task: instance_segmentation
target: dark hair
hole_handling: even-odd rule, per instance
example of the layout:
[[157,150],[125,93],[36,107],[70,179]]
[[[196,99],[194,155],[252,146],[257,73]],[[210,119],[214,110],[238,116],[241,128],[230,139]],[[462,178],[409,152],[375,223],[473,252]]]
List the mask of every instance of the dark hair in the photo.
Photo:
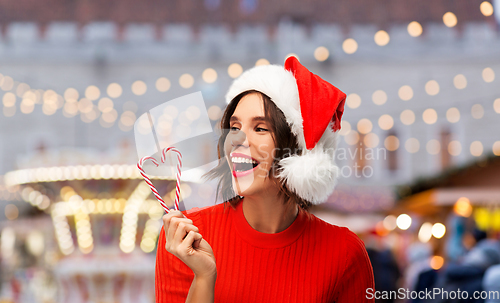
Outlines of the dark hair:
[[272,136],[275,145],[276,151],[270,171],[271,179],[279,189],[278,197],[284,197],[284,203],[295,203],[305,211],[313,204],[305,200],[287,188],[284,182],[275,177],[275,173],[279,172],[281,168],[278,162],[282,159],[296,154],[300,154],[301,150],[298,145],[297,137],[293,134],[289,126],[283,113],[267,95],[255,90],[250,90],[241,93],[231,100],[227,106],[220,121],[221,135],[218,141],[218,155],[219,161],[217,166],[203,176],[210,180],[218,178],[218,182],[216,200],[221,195],[225,205],[228,201],[234,208],[242,198],[236,195],[232,186],[232,178],[231,171],[226,161],[224,161],[224,145],[230,126],[230,119],[241,99],[246,95],[252,93],[258,93],[263,100],[265,117],[269,122]]

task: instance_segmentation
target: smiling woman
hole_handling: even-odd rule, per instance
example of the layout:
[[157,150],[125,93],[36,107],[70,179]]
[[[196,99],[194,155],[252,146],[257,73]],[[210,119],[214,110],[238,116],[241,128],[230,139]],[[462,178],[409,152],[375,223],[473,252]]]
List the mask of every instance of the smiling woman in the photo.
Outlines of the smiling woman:
[[283,66],[258,66],[242,74],[232,85],[226,97],[228,104],[221,121],[223,132],[218,144],[219,164],[206,176],[219,179],[218,193],[224,203],[185,212],[173,211],[163,217],[164,227],[158,243],[156,274],[156,302],[374,302],[366,297],[366,290],[374,288],[372,268],[362,241],[348,229],[324,222],[308,212],[310,206],[324,201],[333,191],[337,182],[338,168],[335,164],[334,157],[346,95],[331,84],[311,73],[293,57],[289,57]]

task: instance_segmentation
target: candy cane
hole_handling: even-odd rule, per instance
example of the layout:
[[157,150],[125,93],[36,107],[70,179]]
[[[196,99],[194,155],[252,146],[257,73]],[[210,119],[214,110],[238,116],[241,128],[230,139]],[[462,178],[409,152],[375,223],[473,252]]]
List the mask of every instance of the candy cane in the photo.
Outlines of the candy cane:
[[176,185],[176,197],[174,203],[175,209],[177,210],[179,209],[180,189],[181,167],[182,169],[182,156],[180,152],[174,147],[169,147],[162,150],[161,162],[165,164],[166,158],[166,154],[170,151],[177,153],[177,158],[178,162],[177,164]]
[[137,164],[137,166],[141,174],[145,181],[149,186],[155,196],[160,203],[161,205],[168,214],[170,211],[163,199],[162,199],[154,185],[152,183],[150,179],[146,174],[143,168],[141,167],[143,166],[145,161],[147,160],[151,160],[157,167],[159,166],[158,162],[152,157],[144,157],[140,159],[140,160]]
[[[180,189],[180,183],[182,163],[182,156],[180,152],[174,147],[170,147],[163,149],[160,162],[165,163],[166,159],[166,155],[169,151],[176,152],[178,161],[177,165],[176,184],[176,197],[174,203],[174,209],[179,211]],[[166,204],[159,194],[157,190],[145,172],[142,166],[146,160],[151,160],[158,168],[159,164],[153,157],[143,157],[137,164],[138,170],[139,168],[141,174],[145,181],[149,186],[155,196],[167,213],[170,211]]]

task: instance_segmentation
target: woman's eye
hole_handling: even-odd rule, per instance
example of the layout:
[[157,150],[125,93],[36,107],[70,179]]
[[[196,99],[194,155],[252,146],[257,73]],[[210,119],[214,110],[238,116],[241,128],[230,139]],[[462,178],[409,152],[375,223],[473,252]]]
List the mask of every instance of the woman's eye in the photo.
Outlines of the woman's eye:
[[234,131],[233,132],[240,130],[238,128],[233,126],[234,127],[230,127],[230,131]]
[[264,131],[268,131],[268,129],[260,127],[256,128],[256,131],[260,132]]

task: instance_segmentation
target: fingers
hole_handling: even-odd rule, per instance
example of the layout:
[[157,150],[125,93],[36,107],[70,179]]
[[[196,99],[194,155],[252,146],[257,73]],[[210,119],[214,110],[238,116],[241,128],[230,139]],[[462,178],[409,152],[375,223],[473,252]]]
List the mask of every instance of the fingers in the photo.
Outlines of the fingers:
[[170,222],[172,218],[185,218],[185,216],[179,211],[170,211],[169,213],[163,216],[163,220],[165,228],[166,229],[169,225]]
[[198,227],[197,227],[192,224],[186,223],[184,221],[179,223],[175,232],[172,243],[175,247],[181,244],[187,233],[191,232],[189,231],[199,232],[199,231]]
[[166,242],[165,245],[166,250],[176,255],[180,252],[179,246],[183,241],[187,234],[192,231],[197,233],[200,230],[194,225],[192,220],[187,218],[179,211],[171,211],[171,212],[163,216],[163,218]]
[[187,235],[186,237],[178,247],[179,251],[178,253],[182,256],[188,255],[192,255],[196,252],[193,246],[194,242],[200,242],[202,238],[202,235],[197,232],[193,231],[190,231]]

